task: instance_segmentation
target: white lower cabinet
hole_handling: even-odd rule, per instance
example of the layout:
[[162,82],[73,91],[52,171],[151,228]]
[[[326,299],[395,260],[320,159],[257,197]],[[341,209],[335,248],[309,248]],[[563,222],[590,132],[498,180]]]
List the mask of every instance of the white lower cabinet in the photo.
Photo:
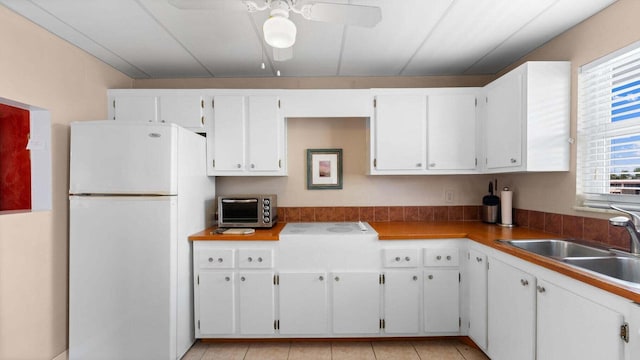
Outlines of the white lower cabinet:
[[211,335],[230,334],[234,333],[236,328],[235,319],[235,288],[234,273],[230,271],[201,271],[198,276],[196,288],[196,307],[199,316],[196,319],[196,333],[197,337],[206,337]]
[[274,272],[270,271],[256,271],[252,272],[242,272],[238,273],[239,329],[240,334],[273,334],[275,331],[274,320],[275,322],[275,309]]
[[457,333],[460,328],[459,295],[459,278],[460,274],[458,269],[430,269],[424,271],[424,323],[426,332],[441,333]]
[[307,335],[326,334],[328,330],[327,282],[327,276],[325,272],[305,272],[295,273],[283,272],[279,274],[279,322],[280,334],[287,335]]
[[376,334],[380,332],[380,272],[333,272],[331,276],[333,295],[332,301],[333,309],[333,332],[337,334]]
[[624,343],[620,336],[620,328],[624,321],[623,315],[617,312],[547,281],[542,280],[538,282],[537,311],[537,358],[546,360],[575,359],[587,360],[610,359],[624,359]]
[[383,291],[384,311],[384,329],[385,333],[394,334],[415,334],[420,332],[420,307],[421,273],[416,270],[393,270],[384,272],[384,287]]
[[536,278],[529,274],[495,259],[490,259],[488,274],[488,352],[492,360],[511,360],[516,359],[520,360],[535,359],[536,307]]
[[470,249],[468,257],[468,294],[469,312],[468,335],[480,348],[486,351],[487,347],[487,255],[474,249]]

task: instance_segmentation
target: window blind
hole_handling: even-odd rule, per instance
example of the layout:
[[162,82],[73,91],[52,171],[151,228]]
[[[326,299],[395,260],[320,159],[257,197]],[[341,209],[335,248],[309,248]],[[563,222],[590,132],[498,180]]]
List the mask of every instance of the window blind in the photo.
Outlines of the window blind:
[[579,74],[578,130],[577,190],[583,206],[594,207],[607,207],[613,203],[622,204],[629,208],[636,208],[640,211],[640,42],[639,42],[582,67]]

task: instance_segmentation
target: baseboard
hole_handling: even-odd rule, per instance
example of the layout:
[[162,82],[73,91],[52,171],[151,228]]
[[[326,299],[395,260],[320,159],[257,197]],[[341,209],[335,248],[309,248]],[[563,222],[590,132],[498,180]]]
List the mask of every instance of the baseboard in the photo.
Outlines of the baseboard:
[[65,351],[53,358],[52,360],[68,360],[68,352],[66,349]]

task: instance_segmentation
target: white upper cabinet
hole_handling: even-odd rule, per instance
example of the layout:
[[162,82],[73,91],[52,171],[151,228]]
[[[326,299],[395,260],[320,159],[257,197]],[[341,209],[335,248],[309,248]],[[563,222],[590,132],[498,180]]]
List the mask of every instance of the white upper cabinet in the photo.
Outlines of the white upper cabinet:
[[569,171],[570,63],[561,61],[552,62],[527,62],[486,86],[484,90],[486,106],[484,133],[485,154],[484,165],[485,172],[540,171]]
[[205,132],[205,103],[203,94],[197,91],[189,90],[109,90],[110,105],[109,110],[111,119],[119,121],[136,121],[174,123],[195,132]]
[[428,170],[475,170],[477,165],[476,144],[477,140],[476,129],[476,107],[477,101],[476,93],[470,92],[468,93],[434,94],[428,96],[428,115],[427,119],[428,151]]
[[476,100],[480,93],[479,88],[441,88],[439,89],[426,89],[376,90],[374,116],[370,123],[370,174],[389,175],[408,175],[474,173],[477,168],[477,156],[478,142]]
[[284,119],[281,115],[279,109],[280,99],[274,95],[215,95],[213,99],[213,120],[207,123],[207,169],[209,175],[221,176],[228,175],[240,176],[271,175],[286,175],[286,131]]
[[418,173],[425,169],[426,161],[426,131],[427,99],[425,95],[419,94],[386,94],[375,96],[375,112],[372,129],[372,152],[373,156],[371,172],[380,174],[407,173]]

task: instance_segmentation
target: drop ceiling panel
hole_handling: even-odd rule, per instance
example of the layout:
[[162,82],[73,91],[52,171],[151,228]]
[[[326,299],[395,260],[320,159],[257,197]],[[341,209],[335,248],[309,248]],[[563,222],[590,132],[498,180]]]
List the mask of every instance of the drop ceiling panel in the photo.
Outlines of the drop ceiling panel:
[[81,1],[73,0],[31,0],[36,4],[59,20],[67,24],[78,32],[98,43],[145,73],[152,77],[168,77],[180,74],[187,76],[209,76],[205,69],[173,38],[162,27],[139,3],[129,0],[85,0]]
[[[426,41],[406,68],[402,75],[437,74],[458,74],[462,73],[479,59],[483,57],[497,47],[529,22],[533,20],[557,0],[456,0],[447,15]],[[504,66],[509,64],[506,60]]]
[[594,0],[586,2],[582,0],[560,0],[545,11],[543,15],[536,18],[495,49],[466,70],[465,73],[472,74],[492,74],[504,69],[504,62],[513,63],[532,50],[541,46],[557,35],[566,31],[586,18],[612,4],[616,0]]
[[157,20],[163,24],[164,28],[198,60],[213,76],[220,77],[249,76],[268,76],[272,74],[260,69],[261,57],[261,48],[260,39],[253,28],[251,15],[245,11],[236,11],[232,9],[202,10],[184,10],[178,9],[161,0],[139,0]]
[[[339,58],[343,33],[345,26],[337,24],[307,20],[294,13],[290,18],[296,24],[297,30],[296,42],[293,47],[293,59],[282,62],[274,62],[274,67],[282,71],[282,76],[336,76],[338,70]],[[260,30],[264,21],[256,20]]]
[[[368,28],[352,26],[347,28],[340,70],[340,75],[351,76],[391,76],[398,75],[444,15],[454,0],[434,0],[430,1],[418,0],[407,0],[405,1],[388,1],[379,3],[382,9],[382,20],[375,28]],[[365,5],[372,5],[371,1],[361,1],[351,3]]]

